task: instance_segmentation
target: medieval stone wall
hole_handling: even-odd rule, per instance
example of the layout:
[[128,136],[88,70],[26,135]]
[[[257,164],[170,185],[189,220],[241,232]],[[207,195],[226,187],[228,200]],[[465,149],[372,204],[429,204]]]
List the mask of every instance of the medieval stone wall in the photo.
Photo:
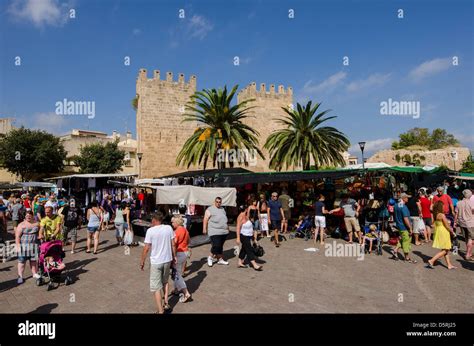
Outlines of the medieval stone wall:
[[167,72],[165,81],[160,79],[160,71],[154,70],[152,79],[148,78],[146,69],[141,69],[136,84],[136,92],[139,98],[136,121],[138,152],[143,154],[141,165],[141,178],[148,178],[158,177],[183,171],[184,167],[177,167],[175,163],[177,155],[185,142],[193,133],[197,126],[196,123],[188,122],[182,123],[184,107],[196,90],[196,77],[192,76],[187,83],[183,74],[179,74],[177,82],[173,80],[172,72]]
[[[138,152],[143,154],[141,165],[141,178],[148,178],[158,177],[184,171],[185,167],[176,167],[176,158],[184,143],[193,133],[197,126],[197,123],[188,122],[182,123],[184,107],[196,90],[196,76],[191,76],[189,82],[185,82],[184,75],[179,73],[178,81],[174,81],[172,73],[168,72],[165,80],[161,80],[159,71],[155,70],[152,79],[148,78],[146,69],[141,69],[137,78],[136,91],[138,98],[138,105],[136,121],[138,148]],[[281,107],[288,107],[293,101],[292,87],[285,90],[281,84],[276,92],[274,84],[267,91],[264,83],[257,92],[256,83],[252,83],[238,93],[237,102],[241,102],[249,99],[256,99],[248,105],[255,107],[245,122],[260,133],[259,144],[265,156],[266,160],[258,158],[256,166],[248,166],[247,168],[253,171],[268,171],[269,156],[267,151],[263,150],[263,146],[269,134],[282,126],[275,123],[274,118],[281,117],[284,113]],[[202,167],[193,167],[189,169],[202,169]]]
[[259,132],[259,146],[265,157],[265,161],[258,157],[256,166],[249,166],[248,169],[256,172],[269,171],[270,156],[267,150],[263,149],[266,140],[270,134],[279,129],[284,128],[274,119],[284,117],[285,113],[281,107],[289,107],[293,101],[293,91],[290,86],[286,91],[282,85],[278,85],[278,90],[275,90],[275,85],[271,84],[269,90],[263,82],[258,91],[255,81],[238,93],[238,103],[252,98],[256,100],[246,105],[255,107],[249,112],[249,116],[244,122]]
[[[378,152],[368,159],[367,162],[383,162],[392,165],[397,165],[404,166],[405,164],[403,161],[397,162],[395,158],[397,154],[402,157],[408,153],[412,158],[415,153],[425,157],[425,161],[422,161],[421,165],[444,165],[451,169],[455,168],[458,170],[462,167],[462,163],[466,161],[470,153],[469,149],[464,147],[448,147],[443,149],[431,150],[410,150],[406,149],[392,150],[383,150]],[[459,159],[454,162],[450,152],[456,151]]]

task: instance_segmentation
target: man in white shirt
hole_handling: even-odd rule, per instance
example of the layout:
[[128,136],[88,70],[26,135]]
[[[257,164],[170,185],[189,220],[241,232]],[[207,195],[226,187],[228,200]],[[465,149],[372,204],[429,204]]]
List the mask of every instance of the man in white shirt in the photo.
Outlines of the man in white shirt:
[[[169,286],[168,281],[170,274],[171,263],[176,264],[175,236],[171,226],[162,224],[164,217],[162,213],[159,212],[152,215],[152,227],[147,230],[144,243],[145,243],[141,258],[140,268],[143,272],[146,258],[151,248],[150,261],[150,291],[154,293],[159,315],[165,312],[170,312],[171,309],[168,303],[168,292]],[[162,300],[162,290],[164,287],[164,306]]]

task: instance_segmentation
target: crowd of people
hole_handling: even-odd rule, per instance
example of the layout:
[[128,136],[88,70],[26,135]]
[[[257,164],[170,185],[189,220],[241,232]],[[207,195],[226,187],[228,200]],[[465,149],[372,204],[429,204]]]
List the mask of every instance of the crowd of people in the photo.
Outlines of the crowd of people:
[[130,200],[127,199],[113,203],[112,196],[105,196],[100,204],[93,200],[85,209],[78,206],[74,197],[66,198],[60,198],[54,193],[32,195],[27,193],[11,193],[8,197],[0,195],[0,223],[2,242],[7,241],[8,234],[7,229],[7,222],[11,219],[18,260],[18,285],[24,282],[23,275],[26,262],[29,262],[34,278],[39,278],[38,267],[39,245],[43,242],[58,240],[63,242],[63,252],[70,245],[70,253],[75,255],[78,236],[82,226],[86,226],[86,253],[98,254],[100,233],[109,229],[112,223],[115,227],[117,243],[124,246],[137,246],[131,225]]
[[[399,191],[390,196],[377,196],[372,194],[366,199],[345,193],[341,193],[339,203],[328,202],[324,193],[319,193],[311,208],[293,217],[295,202],[284,188],[280,196],[275,190],[269,194],[251,194],[240,207],[236,223],[236,244],[239,248],[237,268],[252,268],[257,271],[263,271],[263,266],[259,264],[257,251],[260,239],[269,238],[277,249],[287,233],[298,231],[307,220],[315,244],[325,245],[325,237],[340,235],[350,244],[355,243],[371,254],[377,242],[382,242],[381,228],[390,232],[392,260],[400,260],[400,252],[404,261],[413,264],[418,262],[410,255],[412,247],[429,244],[440,251],[426,262],[426,267],[433,270],[438,260],[444,258],[448,269],[455,269],[449,254],[458,251],[457,229],[466,241],[465,261],[473,261],[472,253],[474,230],[474,197],[470,189],[444,184],[435,189],[421,188],[415,191]],[[76,253],[78,233],[82,226],[86,226],[86,253],[98,254],[100,234],[113,224],[117,244],[124,246],[139,245],[135,242],[131,223],[133,207],[130,198],[115,202],[111,196],[105,196],[100,203],[93,201],[85,208],[78,207],[74,198],[59,198],[52,193],[47,195],[12,194],[7,198],[0,198],[0,226],[5,232],[8,218],[12,221],[18,254],[18,284],[24,283],[23,274],[28,260],[34,279],[39,277],[37,261],[38,245],[42,241],[59,240],[63,241],[63,252],[70,243],[70,254]],[[139,269],[144,270],[146,259],[150,257],[150,289],[154,295],[158,313],[165,313],[171,310],[168,299],[170,294],[178,295],[183,303],[193,300],[184,280],[187,262],[191,255],[190,238],[185,217],[176,213],[169,221],[165,212],[158,211],[152,214],[150,227],[146,232]],[[211,246],[207,261],[209,267],[216,265],[229,266],[229,260],[224,257],[224,245],[229,235],[229,220],[221,198],[217,197],[212,205],[205,210],[203,221],[203,233],[209,236]],[[169,278],[174,281],[174,292],[169,292]],[[329,230],[328,223],[337,226]]]

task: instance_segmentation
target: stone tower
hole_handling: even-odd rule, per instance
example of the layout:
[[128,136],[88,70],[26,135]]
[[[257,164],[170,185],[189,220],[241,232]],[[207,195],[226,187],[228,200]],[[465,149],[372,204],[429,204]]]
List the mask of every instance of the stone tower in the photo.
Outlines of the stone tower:
[[140,69],[136,83],[136,93],[138,97],[138,107],[136,117],[136,123],[138,147],[138,152],[143,154],[140,171],[142,178],[152,178],[172,174],[184,170],[175,164],[176,158],[184,143],[195,131],[197,124],[192,122],[183,122],[184,107],[196,90],[196,77],[192,76],[187,84],[183,74],[179,74],[178,81],[174,81],[172,72],[167,72],[165,81],[160,79],[160,71],[155,70],[151,79],[147,78],[147,69]]
[[260,172],[265,171],[269,171],[269,164],[270,158],[267,150],[262,149],[266,140],[271,133],[278,129],[282,129],[282,125],[278,124],[274,119],[283,117],[286,113],[280,108],[287,107],[293,103],[293,91],[290,86],[286,91],[283,86],[279,84],[277,92],[274,84],[270,85],[270,89],[268,92],[264,83],[261,84],[258,91],[254,81],[238,93],[238,103],[250,99],[256,99],[247,106],[256,106],[249,113],[249,117],[244,120],[247,124],[259,132],[259,145],[265,157],[265,160],[258,158],[256,167],[249,166],[248,169]]

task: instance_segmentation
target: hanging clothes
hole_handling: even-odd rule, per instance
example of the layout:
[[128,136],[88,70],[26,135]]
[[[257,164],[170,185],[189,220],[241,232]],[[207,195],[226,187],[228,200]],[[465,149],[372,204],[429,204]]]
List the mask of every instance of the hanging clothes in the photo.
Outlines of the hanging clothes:
[[96,179],[94,178],[89,178],[88,181],[88,188],[96,188]]

